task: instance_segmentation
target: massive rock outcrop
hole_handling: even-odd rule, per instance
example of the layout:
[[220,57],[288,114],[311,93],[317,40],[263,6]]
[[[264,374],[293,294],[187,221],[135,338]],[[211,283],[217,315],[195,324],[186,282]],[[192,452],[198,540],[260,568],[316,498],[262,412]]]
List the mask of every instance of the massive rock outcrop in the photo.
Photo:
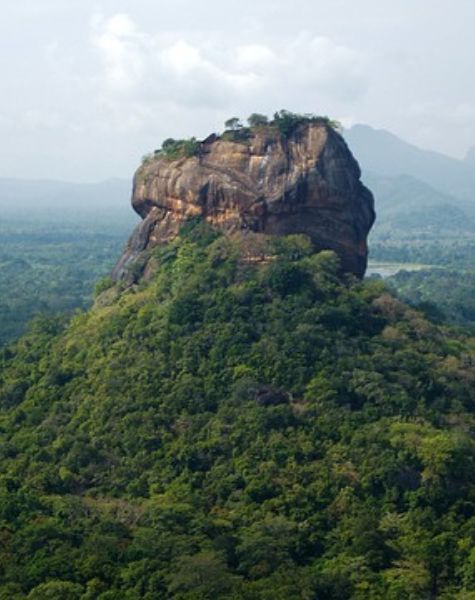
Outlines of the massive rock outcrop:
[[198,216],[227,233],[248,232],[282,235],[299,233],[309,235],[317,249],[332,249],[340,256],[343,269],[360,277],[364,276],[367,260],[367,235],[374,221],[373,196],[360,180],[360,169],[342,137],[324,123],[307,122],[301,124],[285,139],[273,126],[258,128],[245,141],[232,141],[213,136],[201,143],[196,156],[175,160],[159,155],[143,164],[135,174],[132,203],[134,208],[143,219],[134,232],[123,255],[113,270],[114,280],[128,277],[127,273],[142,251],[171,240],[176,236],[181,224],[189,218]]

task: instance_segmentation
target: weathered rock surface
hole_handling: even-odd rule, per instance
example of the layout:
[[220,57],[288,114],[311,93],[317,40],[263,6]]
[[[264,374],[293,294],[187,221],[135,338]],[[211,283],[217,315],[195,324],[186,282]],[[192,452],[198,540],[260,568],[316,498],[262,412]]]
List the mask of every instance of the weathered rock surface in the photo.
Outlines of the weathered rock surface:
[[374,221],[373,195],[360,181],[360,169],[342,137],[323,123],[303,123],[285,140],[273,127],[256,131],[246,142],[228,141],[212,136],[203,142],[198,156],[171,161],[161,155],[141,166],[135,174],[132,205],[143,219],[134,232],[123,255],[113,270],[113,279],[126,278],[128,270],[143,250],[168,242],[176,236],[181,224],[189,218],[198,216],[227,233],[251,231],[279,235],[300,233],[309,235],[317,249],[333,249],[340,257],[343,269],[360,277],[364,276],[367,260],[367,235]]

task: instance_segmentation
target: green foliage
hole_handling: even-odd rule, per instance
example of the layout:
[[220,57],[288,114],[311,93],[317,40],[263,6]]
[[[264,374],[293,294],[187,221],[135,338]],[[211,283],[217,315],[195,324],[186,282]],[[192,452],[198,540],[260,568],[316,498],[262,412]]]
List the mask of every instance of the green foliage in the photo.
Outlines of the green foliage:
[[258,113],[252,113],[247,120],[250,128],[258,127],[262,127],[268,125],[269,121],[268,117],[265,115]]
[[141,160],[141,164],[144,165],[146,165],[152,162],[154,157],[154,154],[157,154],[160,151],[156,151],[153,155],[152,153],[148,153],[142,156]]
[[[396,265],[400,270],[397,274],[388,278],[387,283],[391,289],[406,301],[424,311],[427,317],[439,322],[446,322],[467,328],[475,332],[475,269],[473,263],[475,248],[475,241],[468,239],[441,239],[425,241],[417,240],[395,240],[373,243],[371,253],[372,258]],[[419,268],[412,271],[414,265]]]
[[83,589],[81,585],[76,584],[69,582],[65,582],[52,580],[46,583],[42,583],[31,590],[27,597],[30,600],[80,600],[83,596]]
[[226,130],[236,131],[240,129],[242,129],[243,126],[239,117],[231,117],[225,121],[224,125]]
[[213,600],[217,598],[237,598],[231,594],[241,579],[237,576],[232,574],[229,570],[224,557],[211,551],[207,551],[192,555],[180,557],[176,565],[175,570],[169,579],[168,590],[172,598],[191,599],[206,599]]
[[468,326],[475,332],[475,270],[462,272],[458,270],[447,269],[441,270],[437,269],[429,270],[425,269],[413,272],[402,271],[389,280],[390,286],[406,300],[425,312],[428,317],[440,321],[446,321],[456,324]]
[[451,238],[445,240],[433,239],[417,240],[397,239],[384,241],[375,241],[371,247],[371,257],[376,260],[381,261],[407,263],[413,264],[415,263],[464,269],[473,269],[473,256],[475,252],[475,239],[456,240]]
[[340,129],[341,125],[337,121],[333,120],[328,117],[311,114],[300,114],[289,111],[283,109],[275,113],[271,123],[276,126],[282,136],[285,138],[289,137],[298,126],[304,123],[317,123],[322,124],[333,129]]
[[[236,142],[247,142],[252,134],[252,129],[268,127],[278,130],[283,137],[288,137],[302,123],[318,123],[337,130],[342,127],[338,122],[327,117],[310,114],[299,114],[284,110],[275,113],[273,120],[269,120],[267,116],[259,113],[252,113],[247,120],[250,127],[245,127],[239,117],[231,117],[224,122],[225,130],[220,139]],[[147,154],[142,159],[142,164],[146,165],[153,161],[154,157],[164,157],[171,161],[200,155],[201,143],[194,137],[189,139],[178,139],[168,138],[163,141],[161,148],[155,150],[153,154]]]
[[273,119],[269,120],[267,116],[259,113],[253,113],[247,118],[249,128],[245,128],[238,117],[232,117],[225,122],[225,126],[226,130],[222,137],[233,141],[244,141],[250,137],[251,133],[251,129],[268,127],[277,129],[281,135],[285,138],[289,137],[299,125],[306,123],[315,123],[324,125],[332,129],[337,130],[341,130],[341,125],[338,121],[330,119],[329,117],[312,114],[300,114],[285,110],[281,110],[273,114]]
[[[314,253],[313,245],[309,237],[301,234],[294,234],[283,237],[284,236],[278,236],[270,240],[270,244],[271,246],[270,251],[274,254],[288,258],[290,260],[298,260],[306,256],[308,256]],[[325,253],[321,256],[324,256],[328,253]]]
[[[5,219],[0,227],[2,246],[0,253],[0,346],[16,338],[26,330],[28,323],[35,315],[44,314],[72,313],[75,309],[86,309],[91,305],[95,282],[110,271],[126,238],[131,222],[117,224],[112,217],[99,223],[85,222],[79,222],[72,228],[66,224],[53,225],[49,219],[30,221],[25,219],[20,225]],[[109,285],[107,276],[98,283],[96,291]]]
[[94,289],[94,296],[97,297],[103,292],[112,287],[113,283],[113,282],[110,276],[105,276],[96,283]]
[[187,158],[198,155],[200,151],[201,143],[194,137],[187,139],[182,139],[176,140],[172,138],[167,138],[162,144],[161,149],[155,151],[155,156],[164,156],[169,160],[176,160],[182,158]]
[[241,126],[240,127],[226,130],[221,136],[221,140],[236,142],[247,142],[250,138],[252,133],[250,128]]
[[475,214],[472,206],[437,190],[409,176],[385,177],[367,172],[363,177],[375,194],[378,217],[370,237],[371,259],[378,262],[392,263],[382,267],[390,274],[399,269],[399,273],[387,280],[390,287],[404,299],[420,309],[430,318],[439,322],[447,322],[475,330],[475,268],[473,258],[475,254]]
[[216,235],[200,222],[189,222],[176,241],[155,251],[158,270],[153,280],[124,292],[109,305],[75,317],[66,328],[56,321],[41,320],[27,335],[3,351],[0,366],[0,598],[133,599],[230,599],[268,600],[294,598],[368,599],[393,598],[469,597],[475,590],[475,468],[473,371],[466,359],[473,350],[473,340],[448,334],[387,293],[380,282],[346,282],[339,277],[338,258],[331,251],[315,254],[304,235],[269,241],[260,267],[247,260],[247,242]]

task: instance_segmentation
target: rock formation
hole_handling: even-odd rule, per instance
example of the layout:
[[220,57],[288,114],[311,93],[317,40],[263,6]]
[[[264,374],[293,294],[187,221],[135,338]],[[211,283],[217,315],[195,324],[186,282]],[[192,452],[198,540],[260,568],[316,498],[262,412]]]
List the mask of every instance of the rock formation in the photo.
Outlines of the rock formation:
[[301,124],[286,138],[273,126],[256,128],[245,141],[234,141],[213,136],[200,143],[197,155],[173,160],[159,154],[142,165],[135,174],[132,206],[143,219],[134,232],[112,275],[115,280],[126,278],[128,270],[142,251],[170,241],[176,236],[181,224],[190,218],[198,216],[227,233],[246,232],[250,231],[276,235],[307,234],[317,249],[332,249],[339,255],[343,269],[360,277],[364,276],[367,260],[367,235],[374,221],[373,196],[360,180],[360,169],[342,137],[325,123],[306,122]]

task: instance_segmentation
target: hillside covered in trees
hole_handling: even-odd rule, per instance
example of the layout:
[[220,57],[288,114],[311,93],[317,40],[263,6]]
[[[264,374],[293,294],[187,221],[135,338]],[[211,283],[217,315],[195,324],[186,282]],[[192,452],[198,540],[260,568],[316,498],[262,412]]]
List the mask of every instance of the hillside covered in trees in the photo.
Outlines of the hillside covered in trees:
[[[196,222],[184,226],[177,240],[149,252],[147,277],[127,289],[104,286],[93,310],[66,323],[46,318],[37,321],[25,337],[3,350],[0,371],[1,484],[0,517],[0,599],[13,600],[263,599],[463,599],[475,597],[475,546],[474,341],[435,325],[388,293],[381,282],[341,277],[335,253],[315,252],[307,236],[232,239]],[[263,261],[247,261],[249,243],[264,244]]]

